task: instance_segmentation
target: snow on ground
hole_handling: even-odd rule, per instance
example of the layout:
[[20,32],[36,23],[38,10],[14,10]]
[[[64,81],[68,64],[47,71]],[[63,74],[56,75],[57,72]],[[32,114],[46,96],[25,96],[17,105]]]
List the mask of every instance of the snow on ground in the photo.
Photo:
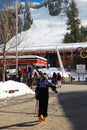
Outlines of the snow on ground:
[[18,82],[11,80],[5,82],[4,83],[2,82],[0,82],[0,99],[10,97],[15,97],[20,95],[29,94],[34,94],[34,93],[26,84]]

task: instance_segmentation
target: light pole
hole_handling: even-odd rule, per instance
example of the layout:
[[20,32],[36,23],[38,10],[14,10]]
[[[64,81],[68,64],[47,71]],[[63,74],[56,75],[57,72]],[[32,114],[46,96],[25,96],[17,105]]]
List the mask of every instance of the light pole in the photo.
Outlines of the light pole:
[[18,0],[16,0],[16,76],[18,76]]

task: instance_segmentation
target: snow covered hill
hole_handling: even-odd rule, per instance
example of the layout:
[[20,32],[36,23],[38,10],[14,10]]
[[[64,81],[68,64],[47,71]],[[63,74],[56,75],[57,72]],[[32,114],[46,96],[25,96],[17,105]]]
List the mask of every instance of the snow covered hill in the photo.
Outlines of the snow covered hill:
[[[62,11],[60,15],[56,16],[50,16],[49,13],[48,8],[44,7],[37,9],[31,9],[31,13],[33,18],[33,24],[30,29],[26,31],[19,34],[19,40],[18,38],[20,45],[19,43],[18,50],[20,51],[24,50],[27,51],[37,50],[42,48],[47,49],[52,48],[57,46],[62,48],[64,47],[66,48],[71,46],[72,49],[74,45],[72,44],[70,45],[69,43],[68,45],[63,43],[62,42],[63,37],[67,30],[66,29],[66,21],[67,19],[63,11]],[[82,25],[87,26],[87,1],[85,0],[74,0],[76,1],[79,12],[79,18],[81,21]],[[15,41],[16,39],[14,38],[10,40],[9,45],[13,45],[13,42],[16,43]],[[81,44],[83,43],[77,43],[75,46],[75,48],[77,44],[77,47],[85,44],[85,48],[87,45],[87,43]],[[11,51],[15,51],[15,47],[14,49],[10,50]]]

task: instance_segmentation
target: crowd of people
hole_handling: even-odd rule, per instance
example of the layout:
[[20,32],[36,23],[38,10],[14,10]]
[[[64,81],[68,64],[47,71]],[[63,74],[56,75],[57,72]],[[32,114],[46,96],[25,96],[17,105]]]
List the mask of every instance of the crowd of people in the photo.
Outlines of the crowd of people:
[[[18,72],[18,76],[14,75],[10,75],[8,70],[6,70],[5,80],[7,81],[7,80],[11,79],[16,81],[26,83],[32,90],[33,87],[37,82],[39,78],[39,75],[37,71],[33,70],[33,72],[30,68],[27,73],[26,69],[20,69],[19,67]],[[59,87],[61,87],[61,78],[62,80],[60,73],[55,73],[54,71],[51,81],[52,83]],[[48,81],[49,79],[49,78],[47,74],[45,73],[44,73],[46,77],[47,75]]]

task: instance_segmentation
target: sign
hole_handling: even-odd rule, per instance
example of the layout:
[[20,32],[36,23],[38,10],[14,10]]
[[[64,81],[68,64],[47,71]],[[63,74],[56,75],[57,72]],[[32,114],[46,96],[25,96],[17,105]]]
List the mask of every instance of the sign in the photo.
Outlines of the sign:
[[86,69],[86,66],[83,64],[78,64],[76,65],[77,73],[85,73]]
[[83,58],[87,58],[87,47],[83,48],[84,47],[79,47],[75,50],[77,50],[77,52],[79,52],[80,57]]

